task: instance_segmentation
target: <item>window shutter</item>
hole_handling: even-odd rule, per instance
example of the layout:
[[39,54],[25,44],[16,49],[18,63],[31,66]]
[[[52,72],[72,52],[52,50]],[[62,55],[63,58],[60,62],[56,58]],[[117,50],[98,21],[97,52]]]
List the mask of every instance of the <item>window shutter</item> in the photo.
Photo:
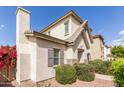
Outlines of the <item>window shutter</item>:
[[48,49],[48,67],[53,67],[54,63],[53,65],[53,53],[54,53],[53,49]]
[[64,51],[62,49],[60,52],[60,65],[63,64],[64,64]]

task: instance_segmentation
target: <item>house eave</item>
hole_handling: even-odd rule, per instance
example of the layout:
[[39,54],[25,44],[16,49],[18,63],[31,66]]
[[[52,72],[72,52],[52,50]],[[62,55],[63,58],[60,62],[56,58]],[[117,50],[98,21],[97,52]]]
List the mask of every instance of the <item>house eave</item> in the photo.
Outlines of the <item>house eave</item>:
[[34,31],[32,32],[25,32],[25,36],[30,37],[35,37],[41,39],[47,40],[53,42],[66,45],[67,43],[67,41],[63,40],[50,36],[43,34],[39,32]]

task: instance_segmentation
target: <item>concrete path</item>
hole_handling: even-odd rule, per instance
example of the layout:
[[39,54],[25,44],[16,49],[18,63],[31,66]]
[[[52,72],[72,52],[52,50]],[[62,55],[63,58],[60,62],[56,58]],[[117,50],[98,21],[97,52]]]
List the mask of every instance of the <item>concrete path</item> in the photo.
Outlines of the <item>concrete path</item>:
[[113,76],[104,75],[100,74],[95,74],[95,78],[102,79],[106,80],[113,81]]
[[112,81],[100,79],[96,78],[94,81],[88,82],[77,80],[76,83],[74,83],[70,85],[65,85],[59,84],[59,83],[55,81],[52,83],[51,84],[50,88],[51,87],[115,87],[113,82]]

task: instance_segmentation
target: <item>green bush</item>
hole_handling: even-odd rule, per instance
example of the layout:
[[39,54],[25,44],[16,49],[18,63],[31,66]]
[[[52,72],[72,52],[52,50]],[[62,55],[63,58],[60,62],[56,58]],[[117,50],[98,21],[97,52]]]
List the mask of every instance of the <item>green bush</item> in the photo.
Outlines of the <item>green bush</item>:
[[74,64],[75,70],[76,68],[76,73],[79,80],[88,81],[93,81],[95,77],[93,68],[90,64],[86,64],[81,63],[77,64]]
[[91,72],[88,72],[84,73],[78,76],[79,81],[80,80],[87,81],[93,81],[95,78],[95,74]]
[[111,70],[114,77],[114,81],[118,86],[123,87],[124,87],[124,58],[117,60],[113,62],[112,61]]
[[110,67],[111,67],[112,62],[108,61],[105,61],[105,63],[104,61],[102,65],[103,69],[101,69],[101,71],[102,73],[107,75],[111,75]]
[[110,69],[111,63],[112,62],[107,61],[103,61],[99,59],[97,59],[95,60],[90,62],[90,65],[92,65],[94,69],[95,72],[101,74],[110,74],[109,67]]
[[98,59],[95,60],[90,62],[90,63],[93,67],[95,72],[99,72],[100,66],[101,68],[102,60]]
[[58,82],[62,84],[70,84],[76,82],[77,76],[76,75],[76,71],[74,67],[67,64],[63,65],[61,65],[57,67],[56,68],[56,76],[55,77],[57,81]]

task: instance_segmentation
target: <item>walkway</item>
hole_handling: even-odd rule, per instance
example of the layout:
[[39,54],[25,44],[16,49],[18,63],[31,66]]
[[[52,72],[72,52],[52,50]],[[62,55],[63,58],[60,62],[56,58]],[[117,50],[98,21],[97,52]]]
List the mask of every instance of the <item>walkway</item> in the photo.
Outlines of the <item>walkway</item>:
[[[115,87],[114,83],[113,82],[113,77],[111,76],[104,75],[98,74],[94,75],[96,76],[94,81],[89,82],[77,80],[75,83],[71,84],[63,85],[59,83],[54,79],[52,79],[48,81],[43,83],[43,82],[38,84],[39,87],[43,87],[45,86],[49,87],[47,86],[52,87]],[[0,85],[0,88],[2,86],[3,87],[7,86],[6,87],[10,86],[11,88],[11,86],[20,87],[36,87],[35,83],[33,81],[29,80],[28,81],[22,82],[20,86],[16,81],[12,81],[12,82],[5,85],[4,83],[4,85]]]

